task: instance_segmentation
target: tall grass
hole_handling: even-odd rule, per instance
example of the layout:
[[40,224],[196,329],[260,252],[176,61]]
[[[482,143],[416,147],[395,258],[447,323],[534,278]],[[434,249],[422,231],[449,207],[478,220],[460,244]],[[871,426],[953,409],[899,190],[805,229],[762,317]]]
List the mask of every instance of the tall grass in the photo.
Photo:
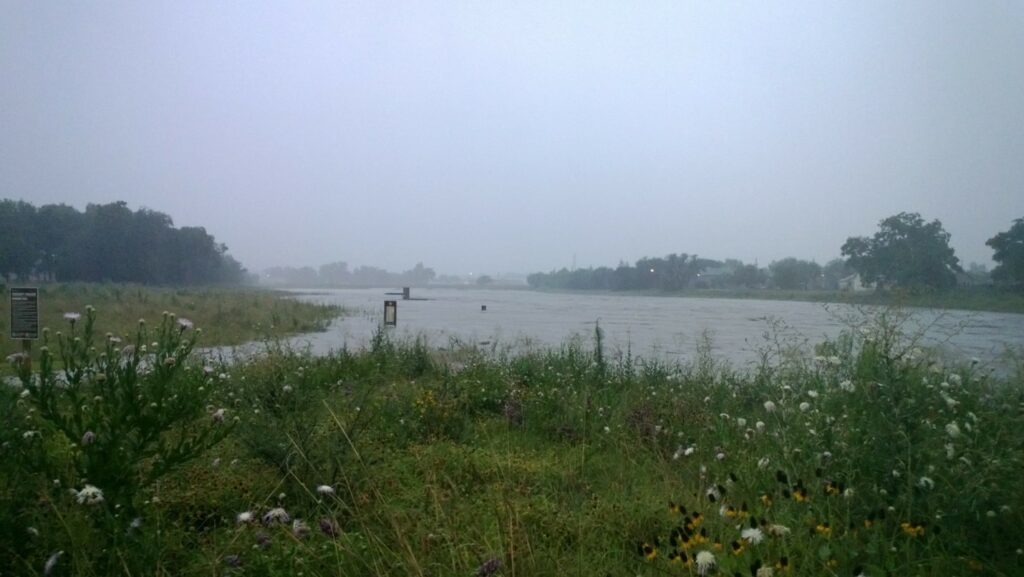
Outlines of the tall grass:
[[[944,364],[905,336],[887,315],[871,326],[854,329],[802,356],[777,343],[756,370],[738,371],[712,357],[708,346],[693,364],[671,364],[604,350],[599,328],[592,347],[577,340],[557,348],[518,353],[470,348],[438,354],[421,341],[395,342],[382,330],[368,349],[319,357],[273,345],[258,362],[191,369],[201,379],[211,407],[226,407],[241,420],[223,441],[134,495],[139,523],[115,509],[82,506],[65,489],[85,482],[73,466],[75,443],[12,390],[0,405],[5,466],[0,475],[0,554],[17,574],[38,574],[57,551],[55,574],[456,575],[967,575],[1018,575],[1024,573],[1024,497],[1019,476],[1024,467],[1024,389],[1020,375],[998,380],[977,364]],[[64,473],[59,486],[36,466],[44,461]]]

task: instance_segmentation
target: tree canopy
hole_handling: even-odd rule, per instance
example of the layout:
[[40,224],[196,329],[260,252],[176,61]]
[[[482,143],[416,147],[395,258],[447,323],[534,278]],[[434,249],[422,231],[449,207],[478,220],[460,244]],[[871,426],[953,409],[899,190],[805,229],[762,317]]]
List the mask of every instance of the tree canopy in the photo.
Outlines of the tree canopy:
[[842,247],[842,255],[848,258],[848,264],[859,273],[864,283],[875,283],[879,286],[949,288],[957,285],[956,273],[962,271],[958,260],[949,244],[950,235],[943,228],[939,220],[925,222],[919,214],[903,212],[880,221],[878,232],[872,237],[849,237]]
[[1024,218],[1017,218],[1008,231],[1000,232],[986,242],[987,245],[994,249],[993,260],[999,264],[992,272],[992,278],[997,281],[1024,287]]
[[241,282],[246,272],[227,252],[227,246],[218,243],[203,227],[174,227],[169,215],[147,209],[130,210],[125,202],[89,204],[83,213],[67,205],[45,205],[37,208],[25,201],[0,200],[0,276],[37,277],[66,281],[105,281],[153,284],[208,284]]

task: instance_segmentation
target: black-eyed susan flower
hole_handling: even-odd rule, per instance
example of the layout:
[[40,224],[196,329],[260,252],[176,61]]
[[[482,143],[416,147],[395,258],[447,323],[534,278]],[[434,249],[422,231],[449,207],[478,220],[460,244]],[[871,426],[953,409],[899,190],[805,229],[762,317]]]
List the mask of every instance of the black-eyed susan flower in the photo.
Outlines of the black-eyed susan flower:
[[731,544],[731,550],[734,555],[740,555],[743,551],[745,547],[744,542],[740,540],[734,540]]
[[908,522],[902,522],[900,526],[903,533],[911,537],[919,537],[924,535],[925,529],[923,524]]
[[669,559],[670,563],[679,564],[687,566],[691,565],[693,561],[690,557],[685,550],[676,550],[669,554]]
[[832,533],[832,528],[828,522],[823,522],[816,525],[813,531],[818,534],[826,537],[830,537]]
[[773,503],[773,498],[771,492],[767,492],[760,495],[760,499],[763,505],[767,507],[771,507]]
[[791,567],[787,556],[782,556],[776,564],[775,567],[778,571],[788,571]]
[[669,501],[669,511],[674,514],[686,515],[686,508],[681,504],[677,504],[673,501]]
[[638,544],[637,550],[640,555],[646,559],[650,561],[656,558],[658,552],[656,544],[657,543],[643,542]]

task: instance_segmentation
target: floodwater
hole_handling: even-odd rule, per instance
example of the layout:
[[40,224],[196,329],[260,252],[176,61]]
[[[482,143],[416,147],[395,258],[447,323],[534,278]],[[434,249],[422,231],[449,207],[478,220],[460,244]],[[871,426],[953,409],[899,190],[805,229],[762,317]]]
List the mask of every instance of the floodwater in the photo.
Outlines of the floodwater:
[[[490,348],[556,346],[578,337],[585,346],[592,347],[595,321],[604,332],[607,355],[628,351],[637,356],[675,361],[694,360],[702,343],[709,343],[713,356],[741,368],[759,359],[759,352],[780,344],[802,346],[807,350],[824,339],[836,337],[844,328],[856,327],[881,313],[881,308],[785,301],[538,292],[523,290],[437,289],[412,289],[413,300],[401,300],[401,296],[387,296],[385,289],[352,289],[295,291],[298,300],[344,306],[350,313],[332,322],[326,332],[300,335],[292,339],[292,344],[319,354],[342,348],[356,349],[365,347],[383,319],[384,300],[397,300],[397,327],[388,329],[398,338],[425,337],[431,346],[446,347],[458,344],[473,344]],[[902,327],[907,334],[920,336],[919,345],[938,348],[946,356],[965,360],[974,358],[991,365],[1009,350],[1024,354],[1024,315],[996,313],[911,309]]]

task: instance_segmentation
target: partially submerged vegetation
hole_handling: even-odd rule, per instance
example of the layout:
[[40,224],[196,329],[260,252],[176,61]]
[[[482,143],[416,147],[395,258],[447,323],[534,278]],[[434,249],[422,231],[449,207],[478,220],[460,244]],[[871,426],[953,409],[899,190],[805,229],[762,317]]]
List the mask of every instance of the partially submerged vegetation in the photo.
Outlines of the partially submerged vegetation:
[[1016,575],[1024,571],[1024,496],[1018,478],[1024,466],[1024,391],[1020,376],[997,380],[976,363],[946,366],[902,336],[889,313],[818,346],[814,356],[799,355],[782,345],[765,349],[762,364],[750,373],[737,372],[703,352],[693,364],[673,365],[603,351],[599,328],[592,347],[573,342],[556,349],[513,354],[472,348],[439,354],[420,341],[396,343],[380,332],[368,349],[316,357],[270,344],[266,356],[240,365],[190,363],[195,329],[169,315],[147,333],[122,342],[97,336],[102,328],[91,312],[64,325],[60,342],[49,341],[46,355],[62,357],[70,372],[57,374],[45,358],[34,377],[23,371],[22,391],[4,389],[0,409],[4,469],[0,473],[0,555],[15,574],[134,575],[756,575]]
[[[284,297],[284,293],[264,290],[239,288],[163,288],[121,284],[47,283],[40,286],[40,327],[56,328],[66,325],[65,314],[83,313],[86,305],[92,305],[101,311],[104,331],[128,340],[135,334],[140,319],[158,322],[163,311],[175,311],[206,329],[201,342],[202,346],[236,345],[251,341],[319,330],[342,311],[336,307],[313,304]],[[0,309],[0,355],[5,356],[20,350],[20,344],[8,338],[10,331],[9,303],[4,289]]]

